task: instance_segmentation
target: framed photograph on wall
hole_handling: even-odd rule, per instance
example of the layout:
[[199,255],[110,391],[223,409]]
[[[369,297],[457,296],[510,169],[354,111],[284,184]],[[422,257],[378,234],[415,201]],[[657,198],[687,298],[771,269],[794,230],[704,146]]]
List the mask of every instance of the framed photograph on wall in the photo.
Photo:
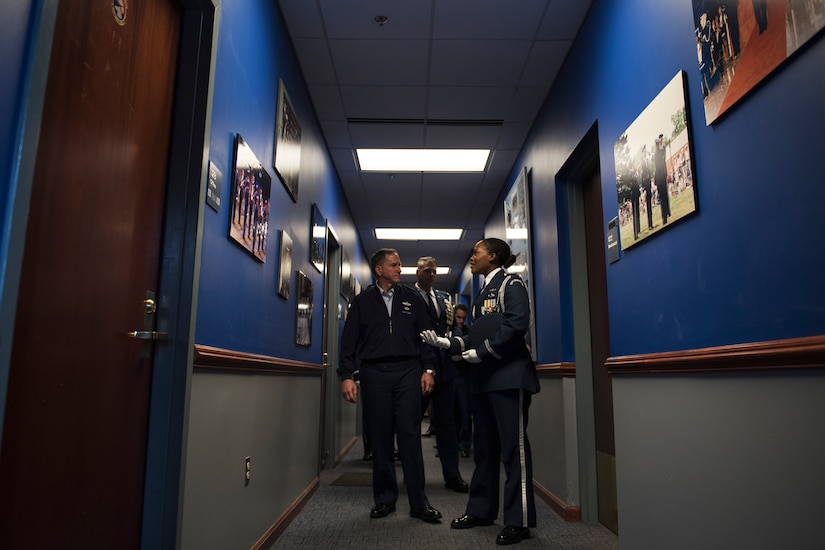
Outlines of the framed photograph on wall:
[[743,98],[756,86],[817,34],[825,25],[825,8],[821,0],[692,0],[699,75],[707,126],[710,125]]
[[279,78],[274,158],[274,168],[293,201],[297,203],[301,152],[301,128],[288,93],[282,80]]
[[302,272],[297,270],[297,300],[296,323],[296,344],[309,347],[311,344],[312,324],[313,302],[313,282]]
[[697,196],[694,176],[692,140],[687,113],[686,73],[680,70],[614,143],[614,154],[619,215],[619,228],[621,249],[626,250],[680,221],[697,211]]
[[290,236],[285,230],[281,230],[280,254],[279,263],[278,281],[277,286],[279,295],[288,300],[291,281],[292,252],[293,242]]
[[271,178],[241,135],[237,134],[235,142],[235,156],[230,211],[229,236],[261,262],[266,262],[267,239],[268,234],[270,206]]
[[310,260],[313,265],[319,272],[323,273],[326,257],[326,222],[317,205],[313,203],[311,215],[311,235]]
[[511,249],[512,254],[516,256],[516,260],[512,266],[507,269],[508,273],[518,274],[524,281],[527,288],[531,306],[531,316],[530,329],[528,333],[529,342],[528,342],[533,360],[537,360],[534,305],[535,294],[533,290],[531,245],[530,236],[531,227],[528,176],[528,171],[525,166],[519,173],[513,185],[510,189],[504,201],[505,239]]

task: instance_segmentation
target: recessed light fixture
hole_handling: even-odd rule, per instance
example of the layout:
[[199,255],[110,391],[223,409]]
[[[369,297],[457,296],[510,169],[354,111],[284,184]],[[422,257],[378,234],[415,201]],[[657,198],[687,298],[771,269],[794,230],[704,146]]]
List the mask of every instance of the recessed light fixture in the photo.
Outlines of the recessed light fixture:
[[[401,271],[401,275],[416,275],[417,266],[410,266],[406,267],[402,266]],[[438,266],[436,269],[436,275],[444,275],[449,274],[450,270],[448,266]]]
[[490,153],[490,149],[355,149],[361,171],[394,172],[484,172]]
[[384,240],[460,240],[463,230],[459,229],[413,228],[375,228],[375,235],[377,239]]

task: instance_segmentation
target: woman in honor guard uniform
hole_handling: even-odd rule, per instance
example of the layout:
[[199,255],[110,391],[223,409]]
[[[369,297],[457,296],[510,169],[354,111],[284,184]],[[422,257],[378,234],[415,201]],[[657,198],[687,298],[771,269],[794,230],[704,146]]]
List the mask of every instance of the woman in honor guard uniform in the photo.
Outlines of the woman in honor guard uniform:
[[475,396],[474,421],[474,470],[465,514],[451,522],[452,529],[463,529],[492,524],[498,516],[500,459],[506,474],[503,499],[503,529],[496,538],[497,544],[513,544],[530,537],[529,529],[537,524],[532,477],[532,463],[530,446],[526,431],[531,396],[539,391],[538,377],[526,340],[531,316],[527,290],[522,279],[504,271],[516,261],[507,243],[494,237],[476,243],[470,261],[472,273],[485,276],[485,284],[472,305],[473,324],[470,337],[441,338],[432,331],[424,331],[421,336],[426,343],[461,354],[471,365],[471,391]]

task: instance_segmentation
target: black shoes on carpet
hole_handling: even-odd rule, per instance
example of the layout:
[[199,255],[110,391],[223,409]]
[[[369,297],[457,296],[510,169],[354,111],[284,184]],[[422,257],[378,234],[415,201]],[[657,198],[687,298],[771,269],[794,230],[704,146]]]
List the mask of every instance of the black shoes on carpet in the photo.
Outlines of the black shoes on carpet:
[[[429,523],[438,523],[442,518],[442,514],[437,510],[427,505],[425,508],[418,510],[410,510],[410,516]],[[370,518],[374,519],[383,518],[396,511],[395,505],[389,504],[378,504],[373,507],[370,512]]]
[[468,493],[469,489],[468,484],[460,476],[458,476],[445,480],[445,488],[452,490],[458,493]]
[[442,515],[439,511],[435,509],[430,506],[426,506],[426,507],[420,510],[410,510],[410,516],[416,518],[420,519],[425,522],[432,523],[437,523],[442,519]]
[[[528,527],[510,526],[505,526],[496,538],[496,544],[501,545],[507,545],[519,543],[523,540],[530,538],[530,531]],[[492,519],[483,518],[468,514],[452,520],[450,528],[457,529],[467,529],[482,526],[489,526],[494,523]]]
[[493,520],[480,517],[468,514],[466,514],[458,518],[452,520],[451,524],[451,528],[456,529],[467,529],[479,526],[488,526],[493,524]]
[[395,505],[389,504],[378,504],[371,509],[370,514],[370,518],[374,519],[381,518],[385,517],[391,513],[395,512],[396,509]]
[[496,539],[496,544],[501,545],[509,545],[518,543],[525,539],[530,538],[530,531],[528,527],[510,526],[506,526],[499,534]]

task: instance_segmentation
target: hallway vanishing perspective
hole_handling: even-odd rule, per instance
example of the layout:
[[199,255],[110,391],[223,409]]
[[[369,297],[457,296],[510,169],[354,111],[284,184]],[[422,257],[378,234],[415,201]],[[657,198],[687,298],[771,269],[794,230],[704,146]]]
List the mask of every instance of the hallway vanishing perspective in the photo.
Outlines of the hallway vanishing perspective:
[[[439,460],[435,457],[434,437],[422,441],[427,483],[427,495],[432,506],[442,512],[444,518],[440,524],[429,524],[410,517],[406,494],[401,486],[396,512],[383,519],[369,519],[369,510],[373,505],[371,483],[371,463],[362,460],[363,450],[360,440],[350,451],[338,467],[321,472],[319,489],[271,548],[276,549],[295,549],[299,548],[363,550],[368,549],[462,549],[496,548],[495,538],[502,528],[501,517],[491,526],[462,530],[450,529],[450,520],[463,515],[468,496],[444,488]],[[531,530],[532,538],[512,546],[519,549],[568,550],[619,550],[618,537],[601,524],[566,523],[537,495],[537,527]],[[472,458],[463,458],[460,462],[461,475],[469,482],[473,468]],[[399,485],[403,478],[400,462],[396,462]]]

